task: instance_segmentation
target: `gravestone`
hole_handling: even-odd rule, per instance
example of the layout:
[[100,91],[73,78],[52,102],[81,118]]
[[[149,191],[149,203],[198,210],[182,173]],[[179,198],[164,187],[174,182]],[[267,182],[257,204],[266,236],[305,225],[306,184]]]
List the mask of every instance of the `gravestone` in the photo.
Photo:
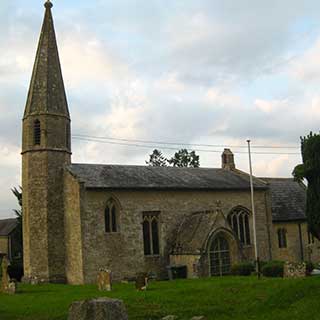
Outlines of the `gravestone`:
[[111,291],[112,289],[112,275],[110,270],[100,269],[99,273],[97,277],[97,283],[99,292],[100,291]]
[[106,298],[99,298],[97,299],[79,301],[73,302],[69,308],[69,313],[68,320],[128,320],[128,316],[124,305],[121,300]]
[[286,261],[284,265],[284,278],[302,278],[306,277],[306,263],[302,262],[303,263],[290,262]]
[[2,277],[0,291],[7,294],[15,294],[16,290],[16,283],[12,281],[10,281],[10,276],[9,278],[8,270],[9,262],[6,256],[4,256],[2,260],[2,266],[1,264],[2,272]]
[[138,273],[136,279],[136,281],[135,286],[138,291],[142,291],[147,290],[148,281],[148,277],[147,273]]

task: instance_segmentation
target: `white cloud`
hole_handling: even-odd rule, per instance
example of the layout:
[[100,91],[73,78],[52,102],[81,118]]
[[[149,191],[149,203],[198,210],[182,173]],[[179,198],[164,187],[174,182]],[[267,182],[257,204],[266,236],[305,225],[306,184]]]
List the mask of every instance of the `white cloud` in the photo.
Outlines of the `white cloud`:
[[292,62],[290,70],[291,72],[296,78],[305,83],[320,83],[320,38],[318,38],[308,50],[300,57]]
[[281,112],[286,108],[288,104],[288,100],[287,99],[281,100],[271,100],[269,101],[260,99],[257,99],[254,101],[254,105],[260,110],[266,113],[277,112]]

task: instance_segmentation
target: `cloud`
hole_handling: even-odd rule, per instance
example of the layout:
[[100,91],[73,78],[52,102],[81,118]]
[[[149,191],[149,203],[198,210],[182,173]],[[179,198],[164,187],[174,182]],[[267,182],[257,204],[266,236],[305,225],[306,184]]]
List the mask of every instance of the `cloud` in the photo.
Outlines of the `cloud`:
[[298,59],[292,63],[291,70],[292,74],[299,80],[305,83],[320,83],[320,38],[318,38],[310,48]]
[[281,108],[283,109],[287,106],[288,102],[288,100],[287,99],[281,100],[274,100],[268,101],[260,99],[256,99],[254,102],[254,105],[260,110],[265,113],[277,112],[281,112],[282,111]]
[[[54,5],[54,16],[61,61],[72,119],[73,133],[147,140],[211,144],[243,145],[249,136],[256,144],[299,144],[299,136],[318,129],[320,104],[318,91],[320,40],[316,26],[320,17],[320,2],[314,0],[252,1],[216,0],[168,1],[165,5],[160,1],[127,0],[111,1],[94,0],[90,2],[79,0],[76,7],[73,2],[58,3]],[[27,7],[22,0],[16,2],[1,0],[0,7],[0,84],[2,89],[0,93],[0,160],[1,188],[8,191],[0,193],[0,209],[17,205],[8,188],[20,182],[20,159],[21,121],[43,14],[42,5],[31,2]],[[152,149],[73,140],[73,160],[79,162],[143,164]],[[254,155],[256,175],[277,175],[290,176],[294,164],[300,162],[300,156]],[[201,152],[201,166],[220,166],[220,147],[213,152]],[[236,154],[237,167],[247,171],[247,154]],[[170,157],[174,151],[163,150]],[[296,57],[289,61],[287,57]]]

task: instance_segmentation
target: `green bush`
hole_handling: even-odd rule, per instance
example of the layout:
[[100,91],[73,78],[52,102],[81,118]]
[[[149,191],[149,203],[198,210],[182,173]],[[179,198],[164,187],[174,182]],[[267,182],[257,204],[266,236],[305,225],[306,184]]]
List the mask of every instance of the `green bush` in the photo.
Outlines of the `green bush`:
[[261,269],[263,276],[268,277],[283,277],[284,269],[284,262],[282,261],[269,261],[263,265],[262,269]]
[[254,265],[250,262],[244,262],[242,263],[236,264],[232,266],[231,271],[233,275],[247,276],[251,275],[251,274],[255,269]]

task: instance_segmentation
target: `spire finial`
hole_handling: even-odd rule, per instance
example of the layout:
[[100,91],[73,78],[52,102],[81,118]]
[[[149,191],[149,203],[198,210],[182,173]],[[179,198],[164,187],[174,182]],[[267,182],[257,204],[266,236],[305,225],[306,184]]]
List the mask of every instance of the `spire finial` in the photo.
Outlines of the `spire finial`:
[[50,0],[47,0],[44,5],[46,9],[50,9],[54,6],[53,5]]

